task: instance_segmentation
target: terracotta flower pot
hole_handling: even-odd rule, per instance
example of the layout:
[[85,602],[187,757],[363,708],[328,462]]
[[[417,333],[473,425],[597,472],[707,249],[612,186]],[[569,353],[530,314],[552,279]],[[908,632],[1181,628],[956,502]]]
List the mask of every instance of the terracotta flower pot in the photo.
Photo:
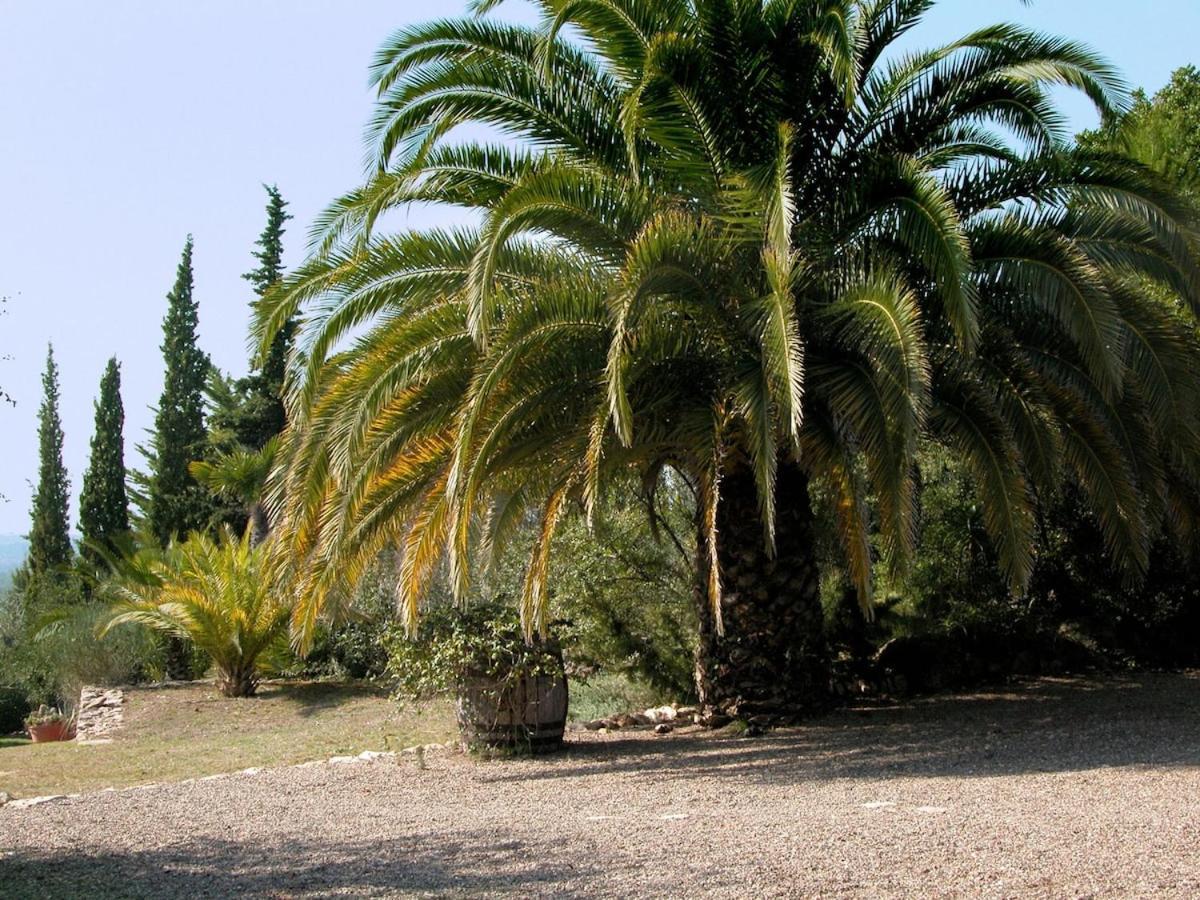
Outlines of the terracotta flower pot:
[[36,743],[41,742],[49,742],[70,740],[74,735],[74,731],[71,721],[59,720],[27,726],[27,730],[32,741]]

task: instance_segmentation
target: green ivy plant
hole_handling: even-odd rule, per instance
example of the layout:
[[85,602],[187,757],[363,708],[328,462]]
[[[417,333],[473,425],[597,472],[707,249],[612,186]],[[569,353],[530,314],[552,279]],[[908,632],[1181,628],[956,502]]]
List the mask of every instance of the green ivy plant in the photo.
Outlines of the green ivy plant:
[[386,674],[394,681],[397,699],[421,701],[450,691],[458,691],[469,677],[495,682],[493,690],[500,692],[528,677],[560,674],[564,671],[561,650],[556,640],[537,638],[526,642],[515,606],[498,600],[463,607],[447,604],[433,608],[421,621],[419,633],[413,637],[398,626],[390,630],[385,639],[389,658]]

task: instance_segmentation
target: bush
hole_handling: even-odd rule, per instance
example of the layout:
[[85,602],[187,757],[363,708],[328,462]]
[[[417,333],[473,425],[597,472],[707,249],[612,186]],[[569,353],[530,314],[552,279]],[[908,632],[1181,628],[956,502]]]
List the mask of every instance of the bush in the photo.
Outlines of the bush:
[[22,688],[13,686],[0,686],[0,736],[21,732],[25,718],[33,708]]
[[675,695],[664,696],[653,688],[640,681],[635,681],[626,675],[598,673],[572,680],[569,719],[584,722],[605,717],[615,713],[633,712],[659,706],[668,701],[676,699]]
[[357,586],[352,599],[339,620],[319,630],[311,650],[303,660],[295,659],[291,673],[313,677],[348,677],[358,679],[373,679],[383,675],[388,665],[386,637],[397,624],[394,588],[396,566],[395,553],[390,550],[383,552]]
[[895,606],[892,630],[899,633],[1008,628],[1025,616],[1028,604],[1012,597],[1003,581],[983,523],[983,511],[966,468],[945,450],[932,448],[923,453],[920,462],[921,489],[919,538],[909,574],[898,587],[903,599]]
[[1034,593],[1046,613],[1068,624],[1088,641],[1103,649],[1113,662],[1123,665],[1178,667],[1200,664],[1200,560],[1181,551],[1162,535],[1152,545],[1146,578],[1134,583],[1113,568],[1104,549],[1103,537],[1093,516],[1087,512],[1074,491],[1066,490],[1047,516],[1046,545],[1035,574]]
[[31,706],[46,704],[70,708],[76,703],[80,688],[86,684],[125,684],[157,676],[161,671],[161,651],[156,641],[146,635],[128,634],[107,642],[96,638],[96,628],[105,614],[105,608],[85,593],[83,580],[72,572],[29,577],[0,600],[0,683],[20,693]]
[[81,688],[86,685],[115,685],[162,679],[165,662],[163,646],[153,635],[130,630],[101,640],[96,634],[108,618],[108,610],[94,602],[88,602],[42,619],[32,646],[54,691],[44,691],[44,698],[37,701],[74,706]]
[[652,501],[630,484],[622,486],[598,512],[591,531],[579,515],[562,527],[554,545],[550,580],[552,613],[566,623],[561,637],[571,669],[620,675],[640,681],[665,698],[684,701],[694,697],[694,656],[699,624],[693,591],[694,541],[693,506],[685,484],[671,479]]
[[1185,666],[1200,663],[1200,567],[1182,556],[1162,537],[1154,546],[1146,579],[1133,584],[1111,566],[1099,526],[1069,482],[1043,507],[1034,574],[1028,593],[1020,598],[1009,595],[983,527],[979,504],[970,479],[961,465],[942,450],[928,450],[921,456],[920,535],[909,577],[894,587],[900,597],[882,618],[884,628],[877,645],[896,637],[903,640],[885,647],[885,664],[918,689],[963,685],[999,675],[1034,674],[1101,665]]
[[[686,700],[694,696],[693,668],[698,626],[693,590],[694,508],[686,483],[670,474],[654,499],[646,496],[632,480],[617,486],[599,507],[591,530],[578,507],[560,526],[550,555],[549,606],[572,678],[612,675],[635,681],[663,699]],[[366,618],[334,627],[311,662],[320,659],[360,660],[374,672],[376,633],[397,629],[394,611],[395,562],[383,558],[375,574],[360,587],[353,606]],[[491,570],[476,573],[468,604],[508,603],[515,617],[529,552],[538,524],[533,516],[521,524]],[[434,582],[426,606],[430,611],[452,603],[444,570]]]
[[35,711],[30,712],[25,718],[23,723],[26,728],[30,728],[53,723],[70,721],[70,716],[59,709],[43,704]]
[[459,688],[468,677],[480,677],[495,682],[499,691],[528,677],[562,672],[562,652],[557,642],[536,637],[531,641],[525,640],[515,606],[505,602],[480,602],[463,609],[449,604],[440,604],[425,612],[417,636],[411,636],[398,626],[392,627],[385,641],[388,655],[387,675],[392,679],[399,699],[424,700]]

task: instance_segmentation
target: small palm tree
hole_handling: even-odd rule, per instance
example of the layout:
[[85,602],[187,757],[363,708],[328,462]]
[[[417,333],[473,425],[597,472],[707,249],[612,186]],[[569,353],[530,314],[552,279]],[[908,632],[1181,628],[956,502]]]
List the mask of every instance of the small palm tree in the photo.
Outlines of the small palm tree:
[[[1135,576],[1146,568],[1150,538],[1165,527],[1184,535],[1197,516],[1200,375],[1194,313],[1200,306],[1196,213],[1142,166],[1072,146],[1051,97],[1057,85],[1081,90],[1107,118],[1129,104],[1115,71],[1080,45],[1006,24],[983,29],[942,47],[907,54],[893,45],[919,22],[932,0],[541,0],[542,28],[515,26],[483,15],[495,2],[479,0],[480,15],[402,29],[379,52],[374,70],[380,98],[370,133],[377,169],[366,184],[330,207],[310,260],[261,306],[262,346],[302,309],[304,322],[274,498],[280,568],[295,594],[297,631],[308,635],[323,607],[388,544],[403,548],[399,596],[412,622],[424,587],[445,557],[458,594],[530,510],[541,520],[522,597],[526,628],[545,627],[549,546],[560,521],[575,510],[592,517],[616,477],[632,471],[652,485],[671,467],[698,488],[696,595],[703,620],[697,688],[706,707],[743,715],[803,711],[828,687],[810,485],[832,499],[845,567],[869,610],[875,545],[898,574],[915,545],[917,446],[926,439],[953,449],[973,471],[989,534],[1013,592],[1025,591],[1034,565],[1036,508],[1068,478],[1082,485],[1114,559]],[[375,226],[387,211],[428,202],[473,211],[478,228],[386,235]],[[466,124],[500,130],[516,140],[484,144]]]
[[277,642],[286,638],[291,608],[278,603],[263,567],[264,549],[253,545],[249,531],[239,540],[227,531],[219,541],[202,534],[194,534],[185,542],[127,561],[107,588],[118,598],[100,632],[101,636],[120,624],[137,623],[192,642],[211,657],[218,671],[218,686],[222,694],[231,697],[253,696],[258,684],[260,658]]
[[244,508],[250,524],[252,544],[261,544],[270,533],[270,520],[262,499],[268,475],[274,462],[279,439],[272,437],[262,448],[255,450],[239,447],[229,450],[210,460],[193,461],[189,466],[190,472],[197,481],[218,496],[241,503]]

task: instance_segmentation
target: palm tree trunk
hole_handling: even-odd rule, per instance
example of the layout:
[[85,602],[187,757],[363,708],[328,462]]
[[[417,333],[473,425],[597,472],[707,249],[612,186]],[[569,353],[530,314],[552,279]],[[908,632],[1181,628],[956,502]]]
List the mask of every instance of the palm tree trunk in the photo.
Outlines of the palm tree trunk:
[[191,645],[186,639],[173,634],[166,636],[164,665],[166,677],[172,681],[189,681],[193,678]]
[[249,516],[251,531],[251,545],[256,547],[262,544],[270,534],[270,521],[265,505],[260,501],[254,501],[249,508]]
[[253,663],[242,663],[231,669],[219,669],[218,687],[222,695],[231,698],[241,698],[254,696],[257,690],[258,680],[256,668]]
[[[806,474],[791,460],[780,460],[777,487],[776,550],[773,558],[766,548],[753,475],[745,464],[734,466],[722,476],[718,514],[718,553],[723,585],[721,609],[725,635],[718,635],[709,600],[703,564],[696,566],[699,576],[695,592],[700,605],[700,633],[696,669],[697,689],[704,714],[715,722],[726,716],[747,719],[757,724],[777,724],[793,720],[826,706],[829,694],[829,672],[814,543],[814,525]],[[707,559],[707,542],[702,529],[698,529],[698,560]]]

